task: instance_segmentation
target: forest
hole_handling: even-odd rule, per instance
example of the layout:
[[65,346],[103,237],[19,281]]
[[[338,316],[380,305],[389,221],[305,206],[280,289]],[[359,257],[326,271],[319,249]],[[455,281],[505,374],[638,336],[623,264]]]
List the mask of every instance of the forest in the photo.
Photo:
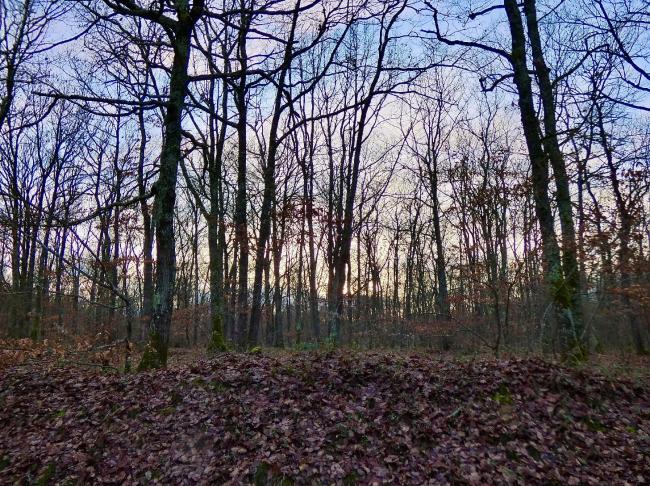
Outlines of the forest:
[[650,482],[650,4],[644,0],[35,0],[0,0],[0,484],[601,484],[616,478],[622,485]]

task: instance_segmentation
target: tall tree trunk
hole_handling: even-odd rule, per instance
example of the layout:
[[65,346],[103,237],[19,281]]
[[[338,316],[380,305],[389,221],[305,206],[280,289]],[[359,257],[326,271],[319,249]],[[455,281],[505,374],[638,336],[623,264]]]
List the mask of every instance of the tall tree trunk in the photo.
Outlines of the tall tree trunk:
[[510,60],[513,68],[514,80],[517,90],[521,120],[532,169],[533,194],[535,203],[535,211],[539,223],[542,240],[542,250],[546,283],[550,289],[559,323],[567,336],[573,335],[572,303],[570,294],[565,287],[560,251],[554,229],[554,221],[549,194],[549,171],[547,154],[543,150],[539,124],[535,109],[531,80],[528,70],[526,56],[526,40],[520,11],[516,0],[504,0],[504,6],[508,17],[512,43],[512,49]]
[[146,193],[146,185],[144,177],[144,169],[146,150],[147,137],[144,116],[144,110],[138,110],[138,117],[140,136],[139,156],[138,165],[138,193],[141,198],[140,204],[140,208],[143,221],[143,268],[142,309],[140,321],[142,329],[148,329],[152,313],[153,299],[153,236],[150,210],[147,201],[144,197]]
[[172,315],[174,291],[175,287],[176,257],[175,253],[174,218],[178,164],[181,157],[182,125],[182,114],[184,107],[188,81],[188,68],[191,34],[193,25],[186,20],[176,27],[174,42],[174,56],[171,74],[168,103],[164,119],[164,140],[161,152],[159,177],[155,185],[155,195],[153,213],[153,222],[155,230],[157,263],[156,268],[152,315],[149,328],[149,341],[138,369],[146,369],[166,366]]
[[[61,235],[59,240],[55,276],[55,301],[57,313],[57,321],[59,328],[63,330],[64,326],[64,314],[62,289],[63,285],[64,260],[66,252],[68,233],[68,228],[63,227],[61,231]],[[67,220],[70,213],[66,205],[64,220]],[[75,298],[73,289],[73,299]]]
[[[222,121],[214,149],[214,153],[210,153],[209,167],[210,203],[210,215],[208,223],[208,236],[210,273],[211,333],[208,347],[209,351],[223,351],[227,349],[224,330],[225,314],[224,276],[225,230],[222,175],[223,156],[227,125]],[[222,116],[226,119],[228,104],[228,94],[227,85],[224,80],[221,103]],[[215,117],[211,117],[211,126],[214,126]],[[226,61],[226,70],[228,70],[228,65]]]
[[[305,225],[305,216],[301,220],[298,249],[298,267],[296,271],[297,281],[295,291],[295,318],[296,344],[298,345],[302,342],[303,319],[303,305],[304,285],[303,281],[304,269]],[[306,183],[303,172],[303,214],[306,213]],[[287,287],[290,292],[291,286],[291,269],[287,269]],[[287,313],[290,314],[291,310],[289,306]]]
[[[283,300],[280,266],[282,255],[282,251],[285,221],[280,222],[280,228],[278,228],[278,210],[276,205],[273,216],[271,249],[271,253],[273,260],[273,276],[274,280],[273,299],[273,319],[271,323],[272,327],[272,345],[278,347],[284,347],[282,308]],[[286,207],[286,197],[283,205]]]
[[446,270],[446,265],[441,226],[441,212],[438,191],[438,164],[436,155],[431,155],[432,159],[432,167],[429,169],[432,200],[432,215],[436,253],[436,257],[437,295],[436,302],[438,315],[444,320],[448,320],[450,316]]
[[564,330],[564,340],[565,352],[574,349],[580,354],[584,353],[582,312],[581,307],[580,273],[578,263],[576,237],[570,189],[570,183],[566,168],[566,163],[559,146],[557,131],[554,94],[549,69],[545,61],[539,30],[535,0],[524,0],[524,9],[535,71],[538,81],[543,109],[544,138],[542,140],[543,146],[551,164],[553,171],[556,188],[556,197],[562,237],[562,262],[564,278],[563,293],[566,301],[565,322],[569,325]]
[[619,242],[619,260],[621,296],[625,313],[627,317],[634,346],[637,354],[646,354],[647,352],[641,328],[630,297],[632,280],[631,269],[633,252],[631,246],[631,237],[634,226],[634,218],[629,206],[629,202],[625,201],[614,161],[614,155],[608,139],[605,127],[602,107],[598,101],[595,105],[600,142],[604,152],[609,172],[610,180],[618,213],[619,222],[617,234]]
[[261,314],[261,303],[262,283],[264,264],[264,257],[271,230],[271,210],[275,196],[275,171],[277,154],[279,146],[279,124],[283,110],[282,101],[284,95],[286,77],[291,64],[295,32],[300,6],[300,0],[298,0],[294,10],[290,32],[286,44],[282,67],[280,71],[275,98],[270,130],[266,162],[263,172],[264,185],[263,198],[260,216],[260,227],[257,243],[250,322],[248,330],[248,344],[252,346],[257,344],[258,340]]
[[308,272],[309,284],[310,316],[312,331],[312,337],[317,344],[320,340],[320,317],[317,284],[317,268],[316,249],[313,219],[314,208],[313,207],[313,165],[310,165],[310,172],[309,191],[307,203],[307,225],[308,237],[309,259],[309,274]]
[[[238,251],[238,277],[236,310],[237,316],[235,326],[235,341],[239,347],[245,346],[248,317],[248,280],[249,252],[247,214],[247,103],[246,95],[247,91],[246,71],[247,67],[247,54],[246,43],[248,28],[248,21],[246,14],[242,11],[238,40],[238,60],[242,73],[237,87],[234,93],[235,104],[238,113],[237,130],[238,147],[237,158],[237,187],[234,218],[236,243]],[[246,3],[242,0],[240,3],[243,10]]]

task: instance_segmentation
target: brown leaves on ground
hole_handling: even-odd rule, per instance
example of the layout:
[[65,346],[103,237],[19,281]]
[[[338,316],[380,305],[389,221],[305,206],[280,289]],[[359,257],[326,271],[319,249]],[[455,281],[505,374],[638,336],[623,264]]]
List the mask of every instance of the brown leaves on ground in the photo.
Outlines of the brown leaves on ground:
[[124,340],[118,340],[111,342],[106,342],[106,335],[100,333],[88,338],[84,337],[36,341],[28,338],[18,339],[0,339],[0,371],[17,366],[24,366],[50,369],[66,365],[97,367],[119,371],[118,367],[123,365],[125,346],[132,346]]
[[420,355],[358,354],[343,353],[273,356],[231,354],[166,370],[125,376],[64,367],[45,372],[35,368],[13,368],[0,373],[0,482],[53,483],[296,484],[476,484],[499,483],[528,484],[635,484],[650,480],[650,395],[648,387],[621,380],[611,381],[589,372],[570,370],[538,360],[443,362]]

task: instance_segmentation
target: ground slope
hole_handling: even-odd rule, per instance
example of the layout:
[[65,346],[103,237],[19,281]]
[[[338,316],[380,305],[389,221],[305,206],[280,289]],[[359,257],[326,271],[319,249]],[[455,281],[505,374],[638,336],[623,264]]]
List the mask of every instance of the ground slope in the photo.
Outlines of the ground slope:
[[76,368],[38,368],[23,366],[0,372],[0,483],[75,484],[79,483],[266,484],[496,484],[639,484],[650,481],[650,394],[647,387],[623,381],[611,381],[588,372],[569,370],[538,360],[456,362],[440,361],[419,355],[312,353],[276,357],[233,354],[157,372],[123,375],[84,372]]

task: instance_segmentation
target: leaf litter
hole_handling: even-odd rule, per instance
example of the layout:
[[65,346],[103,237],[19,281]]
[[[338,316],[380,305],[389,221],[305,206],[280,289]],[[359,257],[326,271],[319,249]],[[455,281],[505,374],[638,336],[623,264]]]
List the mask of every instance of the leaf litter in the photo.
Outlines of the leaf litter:
[[83,483],[130,484],[526,484],[644,484],[650,481],[650,392],[647,384],[607,378],[590,371],[565,368],[539,359],[513,359],[498,361],[442,361],[420,354],[330,352],[271,356],[234,353],[154,372],[120,375],[69,367],[47,369],[34,366],[9,368],[0,372],[0,484],[71,484]]

